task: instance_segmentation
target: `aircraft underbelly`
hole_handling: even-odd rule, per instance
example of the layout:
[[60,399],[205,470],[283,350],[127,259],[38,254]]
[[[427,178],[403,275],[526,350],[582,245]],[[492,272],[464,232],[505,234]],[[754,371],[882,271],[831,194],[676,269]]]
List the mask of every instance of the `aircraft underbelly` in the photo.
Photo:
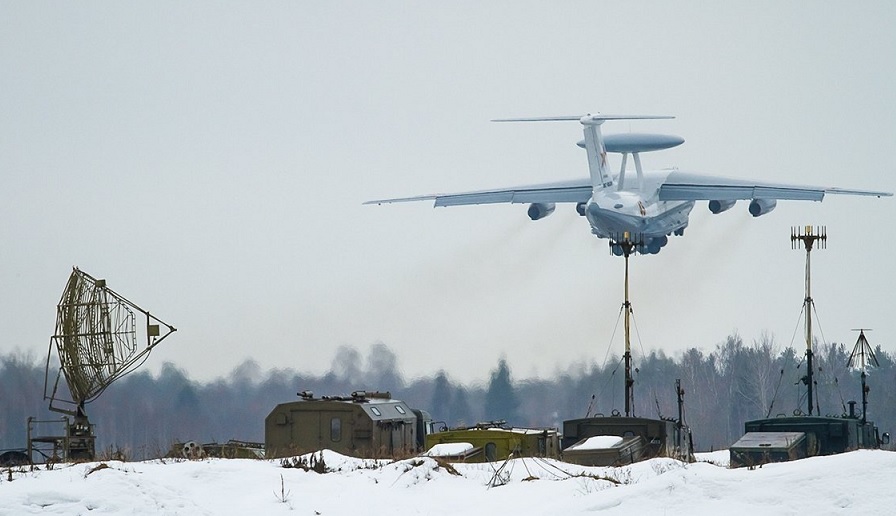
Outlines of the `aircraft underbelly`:
[[649,238],[665,236],[687,226],[689,214],[695,203],[690,201],[678,203],[663,203],[670,207],[654,216],[643,216],[621,213],[608,209],[603,209],[594,204],[590,205],[586,215],[592,227],[592,233],[601,238],[613,238],[626,232]]

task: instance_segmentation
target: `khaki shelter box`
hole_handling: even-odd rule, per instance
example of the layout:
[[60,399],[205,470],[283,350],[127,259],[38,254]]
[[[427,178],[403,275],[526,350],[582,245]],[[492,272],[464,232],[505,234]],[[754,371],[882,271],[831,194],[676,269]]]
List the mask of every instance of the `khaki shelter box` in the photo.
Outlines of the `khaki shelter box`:
[[298,394],[301,399],[277,405],[265,419],[265,447],[268,458],[286,457],[326,449],[356,457],[392,457],[413,454],[422,447],[424,436],[431,424],[428,413],[410,408],[404,401],[392,399],[390,392],[377,392],[355,391],[349,396],[327,396],[315,398],[311,392],[304,391]]

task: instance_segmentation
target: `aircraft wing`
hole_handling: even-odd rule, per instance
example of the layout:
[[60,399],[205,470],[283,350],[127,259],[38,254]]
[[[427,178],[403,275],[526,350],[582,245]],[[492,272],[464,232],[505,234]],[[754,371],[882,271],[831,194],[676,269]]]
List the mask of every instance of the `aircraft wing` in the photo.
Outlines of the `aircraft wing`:
[[585,178],[577,180],[497,189],[445,194],[434,194],[403,198],[383,199],[368,201],[363,204],[381,204],[429,200],[434,200],[434,207],[499,203],[559,203],[568,202],[572,203],[587,202],[592,194],[592,185],[590,179]]
[[766,199],[785,200],[802,200],[821,201],[826,194],[841,194],[871,196],[893,196],[891,192],[846,189],[831,187],[825,187],[771,183],[702,175],[680,171],[672,171],[661,186],[658,193],[660,201],[733,200]]

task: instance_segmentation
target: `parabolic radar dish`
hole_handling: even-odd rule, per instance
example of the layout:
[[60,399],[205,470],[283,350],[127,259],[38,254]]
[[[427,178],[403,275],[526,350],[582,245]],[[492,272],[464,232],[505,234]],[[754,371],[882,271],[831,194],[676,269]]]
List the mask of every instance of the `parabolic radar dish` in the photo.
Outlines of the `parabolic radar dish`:
[[[105,280],[99,280],[74,267],[57,308],[56,334],[51,337],[51,349],[48,355],[47,378],[49,374],[50,356],[55,345],[60,362],[59,373],[64,375],[72,398],[70,402],[77,406],[77,412],[54,407],[53,402],[56,398],[59,376],[57,376],[52,395],[46,395],[45,381],[45,397],[50,398],[50,409],[83,417],[83,405],[97,398],[112,382],[136,368],[145,360],[149,352],[176,329],[107,287]],[[138,335],[135,311],[146,316],[145,345],[140,342],[142,335]],[[160,326],[166,327],[166,332],[162,335]]]

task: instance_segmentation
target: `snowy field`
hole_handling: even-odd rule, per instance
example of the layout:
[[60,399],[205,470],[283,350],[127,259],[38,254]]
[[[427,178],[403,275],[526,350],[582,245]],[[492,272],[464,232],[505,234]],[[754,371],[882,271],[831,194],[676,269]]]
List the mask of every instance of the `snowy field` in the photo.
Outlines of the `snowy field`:
[[322,474],[297,468],[283,468],[280,461],[215,459],[187,461],[108,462],[58,466],[52,470],[20,471],[3,469],[0,481],[0,514],[210,514],[391,515],[524,514],[727,515],[852,514],[875,515],[892,514],[896,505],[896,452],[862,450],[840,455],[813,458],[754,469],[727,470],[727,451],[699,455],[700,463],[686,464],[669,459],[656,459],[621,468],[587,468],[554,461],[529,459],[490,464],[454,464],[454,471],[427,457],[394,462],[352,459],[329,451],[322,454],[330,473]]

